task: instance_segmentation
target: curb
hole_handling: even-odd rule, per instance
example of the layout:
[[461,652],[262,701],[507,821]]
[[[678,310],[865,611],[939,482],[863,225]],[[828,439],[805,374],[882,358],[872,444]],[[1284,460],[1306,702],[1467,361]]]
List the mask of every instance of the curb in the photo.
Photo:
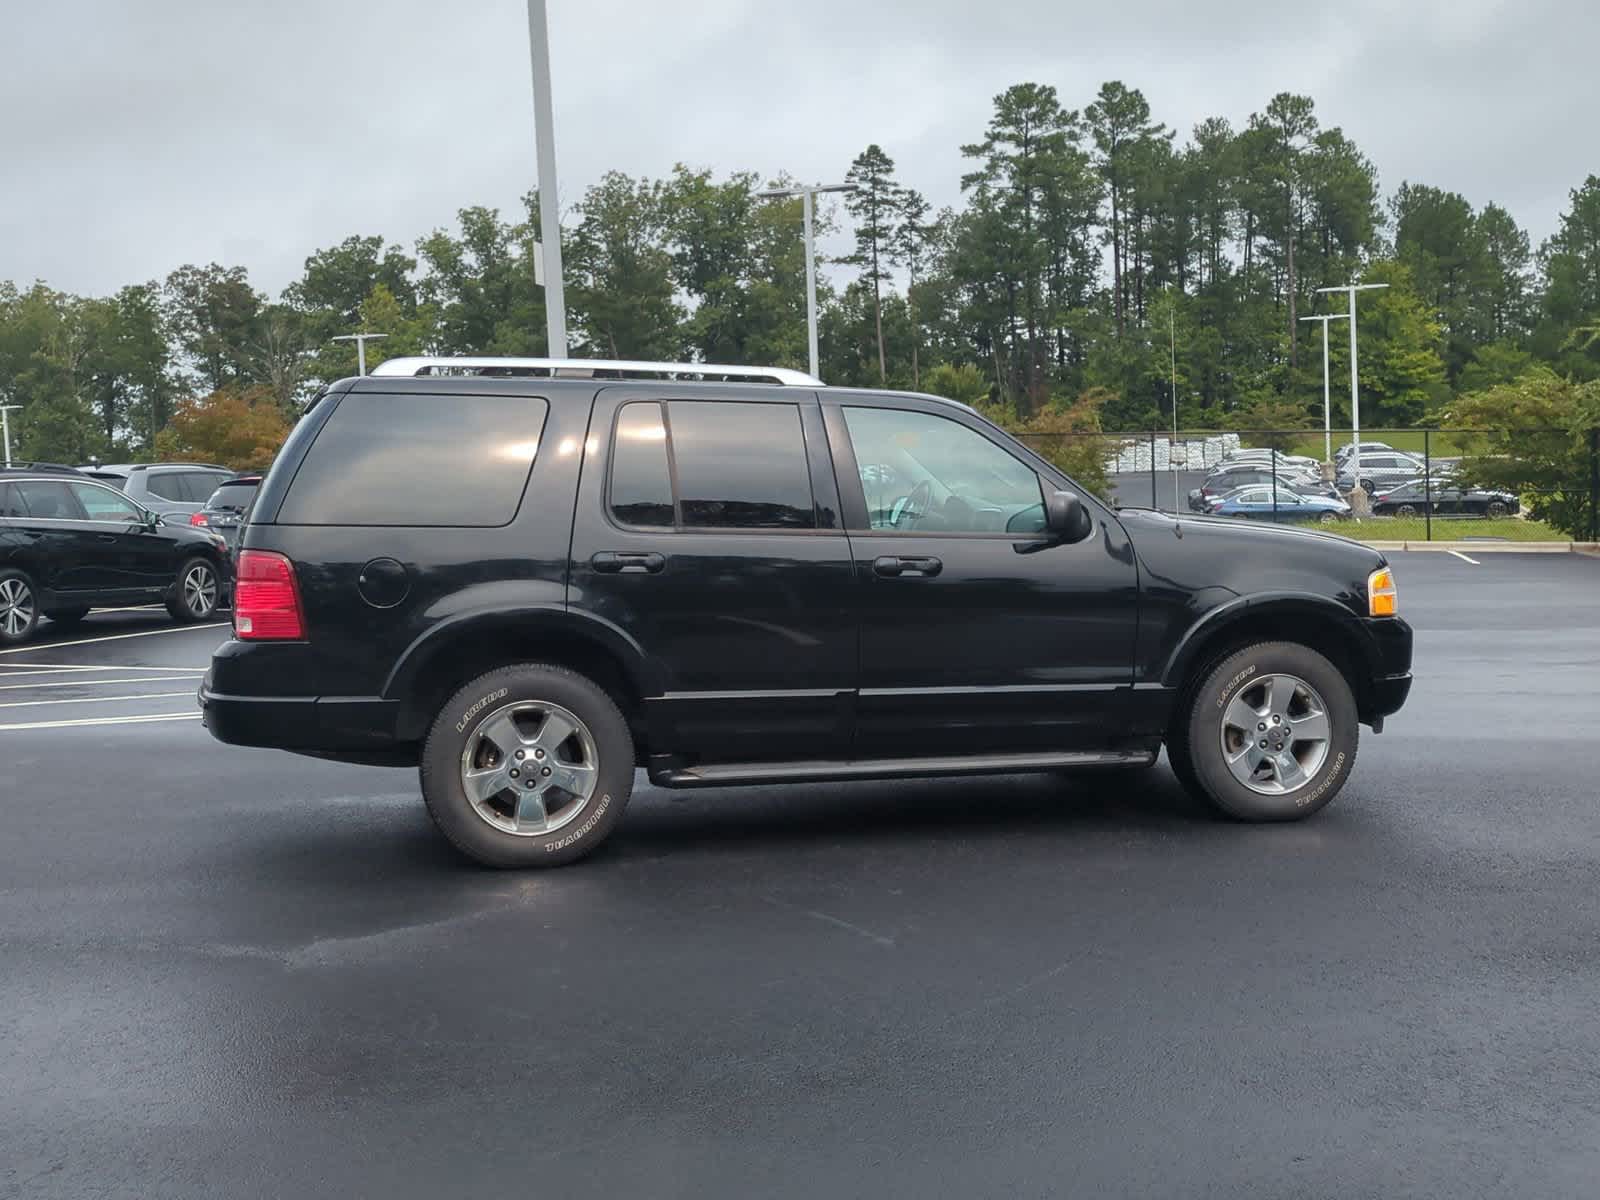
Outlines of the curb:
[[1365,541],[1361,544],[1383,551],[1424,552],[1517,553],[1571,553],[1600,558],[1600,543],[1556,542],[1544,541],[1530,542],[1450,541]]

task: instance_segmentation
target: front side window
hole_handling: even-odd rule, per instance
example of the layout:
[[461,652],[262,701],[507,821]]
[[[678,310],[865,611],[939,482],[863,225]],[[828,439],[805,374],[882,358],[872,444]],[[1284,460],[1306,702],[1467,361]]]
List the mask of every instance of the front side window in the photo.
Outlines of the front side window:
[[798,407],[791,404],[703,401],[631,402],[619,410],[613,442],[609,502],[612,514],[620,523],[635,526],[695,529],[811,529],[817,526],[805,441]]
[[140,509],[124,497],[108,488],[85,483],[73,483],[68,485],[81,504],[90,520],[135,523],[143,522],[143,515]]
[[36,519],[57,520],[82,520],[84,515],[65,482],[34,480],[18,482],[14,485],[29,516]]
[[869,528],[907,532],[1038,534],[1046,528],[1040,479],[1032,469],[976,431],[948,418],[907,410],[844,407],[843,411],[866,501]]

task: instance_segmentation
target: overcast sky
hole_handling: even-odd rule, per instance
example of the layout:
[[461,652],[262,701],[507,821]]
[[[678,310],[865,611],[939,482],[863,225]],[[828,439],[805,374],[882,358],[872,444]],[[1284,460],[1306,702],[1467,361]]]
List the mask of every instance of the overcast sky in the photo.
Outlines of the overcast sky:
[[[549,0],[561,199],[565,208],[607,169],[661,176],[676,162],[832,181],[868,141],[878,141],[937,206],[959,200],[960,144],[980,137],[996,92],[1026,79],[1055,85],[1068,107],[1081,108],[1106,78],[1144,89],[1158,118],[1186,135],[1197,120],[1217,113],[1241,124],[1280,89],[1311,94],[1324,125],[1339,125],[1376,162],[1385,198],[1404,178],[1463,192],[1472,203],[1501,202],[1538,241],[1552,231],[1570,190],[1599,169],[1600,3],[1583,0],[1097,0]],[[379,233],[406,244],[478,202],[513,212],[535,177],[525,2],[509,0],[2,0],[0,17],[0,277],[92,294],[163,275],[183,262],[239,264],[273,294],[298,275],[307,254],[353,233]]]

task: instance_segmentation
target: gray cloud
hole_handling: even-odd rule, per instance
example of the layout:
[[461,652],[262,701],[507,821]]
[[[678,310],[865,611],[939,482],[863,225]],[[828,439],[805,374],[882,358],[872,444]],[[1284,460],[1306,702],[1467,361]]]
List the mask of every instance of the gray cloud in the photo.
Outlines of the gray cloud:
[[[607,168],[659,176],[676,162],[821,179],[840,176],[867,141],[879,141],[937,205],[959,200],[960,144],[980,137],[994,93],[1025,78],[1055,84],[1067,105],[1081,108],[1108,77],[1143,88],[1160,118],[1183,134],[1214,113],[1240,124],[1280,89],[1313,94],[1323,124],[1341,126],[1375,162],[1386,194],[1408,178],[1506,205],[1537,240],[1552,231],[1570,189],[1599,168],[1592,126],[1600,89],[1590,56],[1600,34],[1600,6],[1580,0],[1351,0],[1338,7],[1262,0],[1162,0],[1091,6],[1039,0],[815,0],[803,5],[769,0],[550,0],[562,200],[568,205]],[[0,76],[0,278],[43,279],[71,291],[98,292],[209,259],[245,265],[258,285],[275,292],[297,275],[306,254],[354,232],[383,234],[407,244],[472,203],[512,210],[534,179],[525,7],[521,0],[278,1],[61,0],[3,17],[7,68]]]

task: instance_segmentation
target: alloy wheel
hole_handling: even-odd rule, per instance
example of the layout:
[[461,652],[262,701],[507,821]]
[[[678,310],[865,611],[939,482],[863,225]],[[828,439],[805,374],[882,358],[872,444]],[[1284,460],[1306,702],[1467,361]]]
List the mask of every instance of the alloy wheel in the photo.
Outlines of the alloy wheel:
[[0,581],[0,632],[12,637],[17,637],[25,633],[34,621],[35,603],[31,589],[23,579],[11,578]]
[[203,618],[212,614],[217,602],[217,583],[215,574],[208,565],[196,563],[185,575],[182,582],[183,596],[188,610],[198,618]]
[[1270,674],[1252,681],[1229,702],[1222,719],[1221,739],[1224,758],[1233,776],[1253,792],[1264,795],[1280,795],[1297,790],[1315,779],[1327,761],[1332,733],[1327,705],[1314,687],[1296,675]]
[[585,723],[568,709],[547,701],[521,701],[500,707],[480,721],[469,735],[460,761],[460,777],[464,792],[476,815],[497,830],[520,836],[539,836],[564,827],[582,811],[596,790],[599,771],[598,753],[594,737]]

